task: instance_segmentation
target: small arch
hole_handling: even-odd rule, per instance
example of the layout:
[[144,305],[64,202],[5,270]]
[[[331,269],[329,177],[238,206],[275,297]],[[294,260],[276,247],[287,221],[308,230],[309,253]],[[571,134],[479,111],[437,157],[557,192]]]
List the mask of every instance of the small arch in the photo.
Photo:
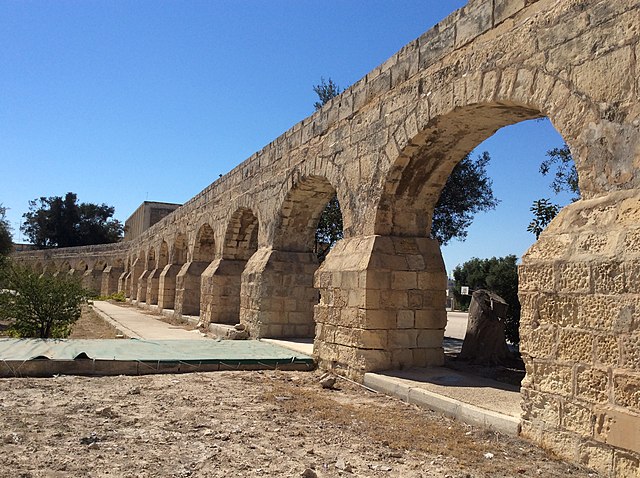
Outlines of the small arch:
[[181,265],[186,263],[188,253],[187,238],[184,233],[178,233],[175,240],[172,250],[172,253],[170,259],[173,264]]
[[157,263],[157,267],[158,269],[162,269],[168,264],[169,258],[169,254],[168,245],[167,243],[164,239],[161,244],[159,249],[159,253]]
[[193,260],[196,262],[211,262],[215,257],[215,245],[214,232],[210,225],[206,223],[199,228],[196,238],[194,249]]
[[258,245],[258,220],[251,209],[247,208],[239,208],[232,216],[226,231],[224,243],[223,254],[224,259],[244,260],[245,261],[249,259],[257,249]]
[[302,178],[287,194],[280,209],[280,216],[274,243],[275,249],[297,252],[307,252],[314,250],[315,240],[315,234],[321,215],[327,204],[336,194],[336,190],[328,180],[321,176],[310,175]]

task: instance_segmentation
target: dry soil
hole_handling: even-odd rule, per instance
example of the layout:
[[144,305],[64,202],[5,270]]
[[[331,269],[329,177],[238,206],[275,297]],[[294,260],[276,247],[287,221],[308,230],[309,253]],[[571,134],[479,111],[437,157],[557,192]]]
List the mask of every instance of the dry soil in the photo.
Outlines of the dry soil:
[[590,477],[589,471],[555,460],[543,451],[523,441],[457,423],[435,413],[417,408],[338,378],[337,390],[324,389],[318,384],[319,372],[262,372],[232,371],[193,374],[95,378],[63,376],[45,379],[0,379],[0,477],[209,477],[306,476],[421,477]]

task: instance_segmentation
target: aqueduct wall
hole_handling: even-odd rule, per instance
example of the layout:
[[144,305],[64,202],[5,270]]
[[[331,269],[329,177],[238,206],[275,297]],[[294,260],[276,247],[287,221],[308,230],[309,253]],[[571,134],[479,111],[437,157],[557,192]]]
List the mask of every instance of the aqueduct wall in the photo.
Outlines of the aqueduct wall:
[[[107,293],[120,290],[139,303],[154,304],[179,314],[200,314],[204,322],[246,323],[253,337],[315,336],[314,348],[321,365],[359,378],[366,371],[442,364],[446,277],[438,243],[429,238],[432,212],[442,187],[456,162],[499,128],[527,119],[547,116],[569,144],[577,166],[583,199],[564,209],[523,258],[520,274],[522,351],[528,372],[522,387],[523,407],[522,434],[562,456],[616,476],[637,476],[640,457],[640,174],[640,46],[640,8],[635,0],[472,0],[363,78],[311,116],[297,124],[136,239],[116,245],[22,253],[19,258],[39,269],[82,274],[86,283]],[[319,269],[312,249],[315,227],[322,209],[336,191],[343,213],[345,238],[334,247]]]

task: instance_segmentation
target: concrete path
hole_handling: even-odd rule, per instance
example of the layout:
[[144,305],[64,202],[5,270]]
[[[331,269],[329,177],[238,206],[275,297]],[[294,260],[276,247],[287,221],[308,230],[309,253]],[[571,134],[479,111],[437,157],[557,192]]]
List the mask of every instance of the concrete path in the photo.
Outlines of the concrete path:
[[162,321],[152,315],[143,313],[138,308],[122,306],[103,301],[93,301],[93,309],[105,320],[119,330],[125,335],[131,338],[155,340],[203,340],[207,338],[197,330],[189,331],[179,326],[175,326]]
[[438,411],[464,422],[489,428],[506,434],[517,435],[519,431],[521,411],[520,405],[521,397],[517,387],[476,376],[462,373],[443,367],[433,367],[377,373],[365,373],[364,385],[377,391],[395,396],[407,402]]

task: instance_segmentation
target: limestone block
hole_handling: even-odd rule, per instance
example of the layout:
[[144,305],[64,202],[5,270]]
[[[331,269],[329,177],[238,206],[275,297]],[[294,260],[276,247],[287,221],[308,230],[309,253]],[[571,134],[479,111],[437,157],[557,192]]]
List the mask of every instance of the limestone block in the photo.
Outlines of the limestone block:
[[592,264],[592,278],[595,293],[608,294],[622,294],[625,290],[625,281],[622,263],[617,262],[608,262],[604,263],[596,263]]
[[496,71],[488,71],[483,75],[478,101],[486,101],[488,102],[494,99],[499,81],[499,73]]
[[596,364],[615,367],[621,364],[621,353],[618,336],[612,335],[602,335],[600,336],[596,336],[595,347]]
[[528,249],[526,254],[529,259],[534,259],[546,261],[550,261],[558,259],[569,258],[571,251],[571,246],[575,239],[573,235],[569,234],[548,235],[542,234],[537,242],[535,243]]
[[537,358],[546,359],[551,359],[556,357],[556,346],[558,334],[558,328],[552,325],[546,325],[531,329],[526,329],[521,332],[521,343],[520,347],[521,351]]
[[588,332],[578,331],[567,329],[562,329],[560,335],[560,339],[558,349],[558,355],[561,360],[571,362],[577,362],[585,364],[592,364],[594,361],[593,350],[594,338],[592,334]]
[[608,250],[609,241],[611,237],[611,234],[599,233],[582,233],[579,237],[576,243],[576,252],[588,254],[601,254]]
[[444,336],[444,329],[433,329],[431,330],[424,330],[418,331],[416,342],[417,348],[424,348],[429,349],[434,348],[438,348],[442,347],[442,343]]
[[627,450],[636,452],[640,452],[640,414],[634,414],[612,409],[599,409],[597,412],[597,419],[594,437],[597,441]]
[[418,41],[419,45],[419,67],[421,70],[426,68],[438,61],[441,57],[453,49],[455,38],[455,25],[445,25],[441,24],[436,26],[419,37]]
[[397,318],[396,327],[399,329],[406,329],[415,327],[415,314],[413,310],[399,310],[397,313]]
[[577,367],[576,374],[576,395],[581,398],[592,402],[605,403],[609,401],[609,373],[605,370],[581,365]]
[[591,292],[591,272],[589,263],[570,262],[558,264],[555,269],[557,288],[558,292],[587,293]]
[[627,253],[631,253],[636,254],[640,253],[640,229],[634,228],[627,231],[625,236],[624,243],[624,249]]
[[577,435],[569,432],[563,432],[551,429],[551,430],[542,429],[541,434],[540,443],[542,447],[552,452],[558,456],[566,459],[576,461],[580,439]]
[[640,294],[640,261],[634,260],[626,261],[622,266],[624,270],[624,274],[620,274],[624,276],[627,293]]
[[394,327],[396,322],[395,311],[382,309],[366,310],[362,309],[358,312],[363,328],[371,329],[390,329]]
[[388,345],[390,349],[409,349],[417,347],[417,343],[418,331],[413,329],[398,329],[394,330],[389,330],[389,334]]
[[402,369],[407,368],[413,366],[413,360],[414,356],[413,354],[413,350],[409,349],[395,349],[391,351],[391,367],[397,369]]
[[611,102],[628,100],[619,96],[620,92],[624,91],[631,87],[632,78],[628,73],[632,68],[632,47],[625,47],[613,51],[573,68],[572,79],[581,91],[583,91],[596,101]]
[[640,375],[636,373],[615,373],[613,377],[613,392],[615,404],[633,410],[640,410]]
[[506,19],[514,15],[525,6],[525,0],[495,0],[494,5],[494,24],[497,25],[501,23]]
[[572,395],[572,366],[560,365],[553,363],[541,362],[534,359],[534,373],[533,377],[535,389],[542,392],[547,392],[559,395],[568,396]]
[[595,469],[599,471],[604,471],[610,469],[613,461],[613,451],[610,447],[604,446],[592,441],[581,442],[579,446],[579,463],[586,467]]
[[614,468],[613,475],[617,478],[637,478],[640,467],[640,457],[638,453],[633,454],[617,451],[614,454]]
[[556,325],[568,327],[575,326],[583,326],[582,322],[578,320],[579,309],[578,304],[578,300],[575,296],[558,294],[543,294],[538,296],[539,312],[538,318],[542,324]]
[[626,368],[637,371],[640,371],[640,331],[637,330],[622,339],[623,363]]
[[415,329],[442,329],[446,326],[447,320],[446,310],[443,309],[439,310],[415,310]]
[[561,425],[564,429],[575,432],[584,437],[591,437],[593,434],[595,420],[595,416],[588,404],[583,402],[573,402],[566,400],[562,403],[561,416]]
[[557,429],[560,424],[560,418],[561,402],[556,396],[538,392],[532,390],[522,389],[523,405],[522,403],[523,411],[522,419],[539,424],[543,423],[545,428]]
[[493,11],[493,5],[489,2],[479,2],[474,4],[469,4],[461,11],[460,16],[456,24],[456,34],[455,45],[457,49],[483,33],[487,30],[492,27]]
[[528,265],[523,264],[518,267],[519,283],[519,290],[529,292],[538,292],[553,291],[553,268],[552,264]]
[[443,291],[446,290],[447,276],[441,272],[418,272],[418,289],[425,290],[439,290]]
[[355,349],[353,367],[354,368],[362,373],[367,372],[372,372],[386,370],[391,367],[391,354],[388,352],[380,350]]

